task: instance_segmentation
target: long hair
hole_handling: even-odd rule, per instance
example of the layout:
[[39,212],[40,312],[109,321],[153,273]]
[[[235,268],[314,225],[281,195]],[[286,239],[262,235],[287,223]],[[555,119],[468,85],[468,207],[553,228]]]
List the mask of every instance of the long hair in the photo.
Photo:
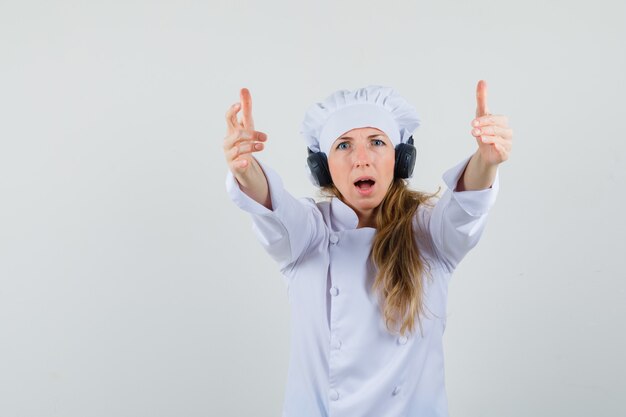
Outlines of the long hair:
[[[422,254],[418,245],[413,226],[414,216],[420,204],[429,204],[429,200],[439,193],[429,194],[409,189],[407,180],[395,178],[389,188],[381,203],[374,212],[376,232],[369,256],[377,270],[372,290],[378,292],[381,310],[388,331],[392,332],[400,326],[399,334],[414,331],[416,317],[421,331],[422,329],[421,317],[425,314],[424,291],[424,279],[430,276],[430,267]],[[321,188],[322,195],[329,197],[334,196],[345,202],[339,190],[332,184]]]

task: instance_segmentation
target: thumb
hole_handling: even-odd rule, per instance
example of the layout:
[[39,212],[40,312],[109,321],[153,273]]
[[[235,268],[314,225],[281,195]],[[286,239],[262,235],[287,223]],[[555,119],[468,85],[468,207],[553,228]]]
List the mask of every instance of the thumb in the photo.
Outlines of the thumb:
[[476,98],[477,102],[476,113],[476,117],[480,117],[485,115],[489,115],[490,113],[487,106],[487,85],[485,80],[479,80],[476,90]]

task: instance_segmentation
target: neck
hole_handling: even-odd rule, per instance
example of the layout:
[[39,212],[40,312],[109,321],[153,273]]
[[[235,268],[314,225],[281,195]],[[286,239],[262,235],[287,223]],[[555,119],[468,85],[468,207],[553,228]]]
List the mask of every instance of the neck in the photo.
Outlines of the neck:
[[360,228],[367,227],[376,228],[375,221],[376,208],[369,209],[364,211],[357,209],[347,202],[340,193],[337,192],[336,197],[353,210],[356,215],[357,215],[358,221],[356,228]]
[[369,209],[366,213],[360,212],[355,210],[356,213],[358,218],[358,223],[357,228],[368,227],[375,228],[375,216],[374,211],[372,208],[370,211]]

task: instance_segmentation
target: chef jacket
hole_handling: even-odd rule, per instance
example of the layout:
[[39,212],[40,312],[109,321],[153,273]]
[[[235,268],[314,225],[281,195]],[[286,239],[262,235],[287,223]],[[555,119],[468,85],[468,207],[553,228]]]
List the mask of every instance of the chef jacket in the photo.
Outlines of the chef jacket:
[[282,417],[448,417],[447,397],[444,381],[444,359],[442,338],[446,323],[447,289],[452,272],[468,251],[476,245],[484,229],[488,211],[495,201],[499,186],[498,175],[490,189],[455,192],[456,185],[470,158],[468,157],[442,175],[447,189],[431,206],[420,204],[414,217],[413,225],[418,246],[431,270],[424,281],[424,299],[426,314],[414,332],[402,335],[387,330],[380,309],[378,296],[371,289],[376,272],[369,256],[376,229],[368,227],[357,228],[358,220],[356,213],[338,198],[316,203],[312,198],[296,199],[284,189],[281,179],[269,166],[259,161],[267,179],[273,210],[269,210],[243,193],[231,172],[227,173],[226,186],[230,197],[236,205],[251,215],[254,231],[262,246],[278,264],[286,285],[291,314],[290,354]]

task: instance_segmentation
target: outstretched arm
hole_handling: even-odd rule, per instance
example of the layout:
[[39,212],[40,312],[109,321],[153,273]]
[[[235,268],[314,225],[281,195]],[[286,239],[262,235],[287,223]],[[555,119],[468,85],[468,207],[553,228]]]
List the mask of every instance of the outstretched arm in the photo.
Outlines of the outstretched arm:
[[[252,153],[263,150],[267,138],[266,134],[255,130],[251,112],[251,99],[249,91],[243,87],[240,93],[242,102],[233,104],[226,114],[228,132],[224,142],[224,152],[229,168],[226,180],[227,191],[232,200],[237,206],[251,215],[255,233],[263,247],[278,264],[285,277],[291,277],[298,260],[305,254],[309,247],[318,245],[321,240],[327,238],[328,233],[320,212],[312,199],[296,199],[285,189],[279,175],[267,165],[254,158]],[[239,122],[236,115],[241,108],[243,112],[243,120]],[[290,278],[285,282],[290,283]]]
[[[253,157],[252,152],[257,152],[264,149],[264,143],[267,139],[267,134],[255,130],[252,115],[252,105],[250,91],[243,87],[240,92],[240,102],[232,105],[226,113],[227,131],[223,147],[226,160],[230,170],[237,181],[241,190],[252,199],[272,211],[272,207],[267,178],[257,160]],[[242,121],[239,121],[237,115],[241,108],[243,113]]]
[[512,145],[512,130],[508,125],[508,118],[503,115],[492,115],[487,108],[487,87],[485,81],[479,80],[477,87],[476,96],[477,100],[476,117],[472,122],[473,128],[471,133],[476,139],[478,146],[477,150],[470,160],[456,187],[456,191],[482,190],[491,187],[495,179],[498,165],[508,159]]

